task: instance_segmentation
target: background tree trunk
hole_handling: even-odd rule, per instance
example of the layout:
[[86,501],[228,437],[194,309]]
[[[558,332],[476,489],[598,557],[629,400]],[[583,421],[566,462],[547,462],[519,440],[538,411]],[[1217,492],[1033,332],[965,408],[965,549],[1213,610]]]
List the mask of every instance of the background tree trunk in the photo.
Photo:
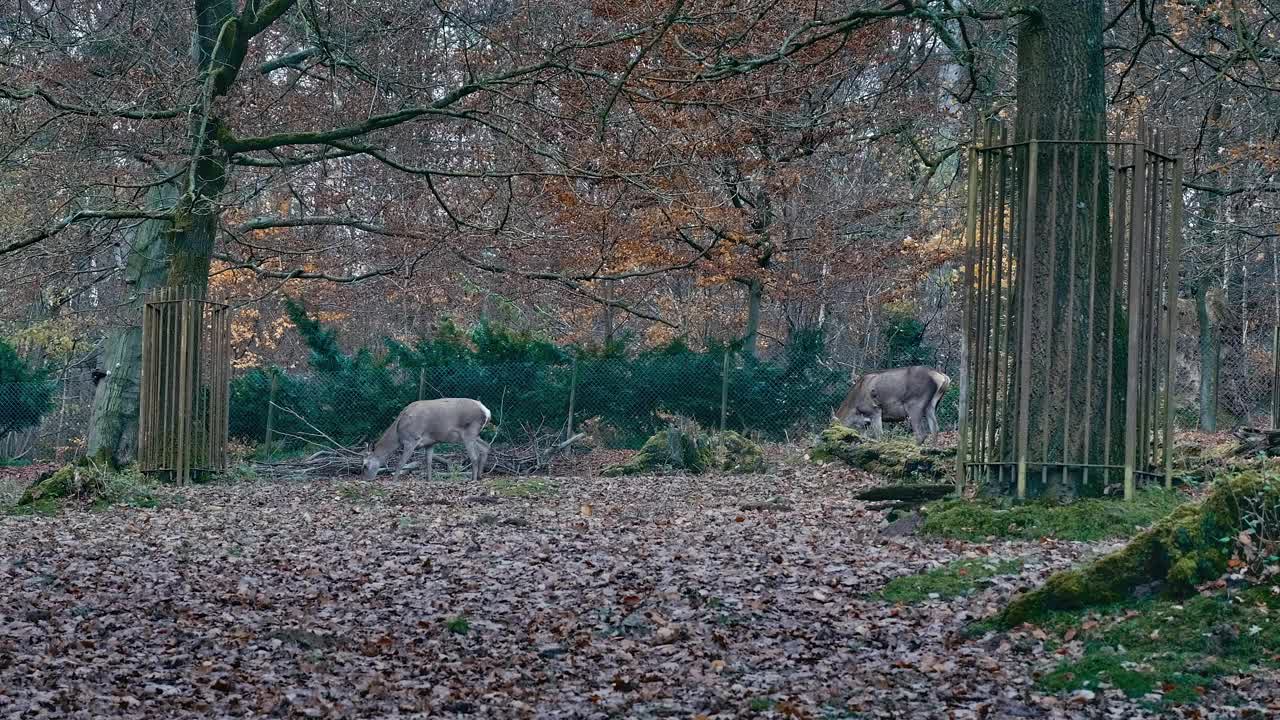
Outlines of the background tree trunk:
[[1216,432],[1217,427],[1218,369],[1220,357],[1220,345],[1217,309],[1210,307],[1210,286],[1214,281],[1207,276],[1201,278],[1195,288],[1196,308],[1199,330],[1200,374],[1199,401],[1200,399],[1199,429],[1208,432]]

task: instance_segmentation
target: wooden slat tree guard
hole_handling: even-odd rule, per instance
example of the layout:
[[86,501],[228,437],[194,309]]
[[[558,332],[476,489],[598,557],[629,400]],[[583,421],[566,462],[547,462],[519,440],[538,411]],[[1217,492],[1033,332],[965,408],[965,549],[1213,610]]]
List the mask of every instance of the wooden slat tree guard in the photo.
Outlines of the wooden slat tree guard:
[[1013,490],[1019,498],[1027,497],[1029,479],[1041,493],[1054,481],[1092,489],[1123,482],[1125,498],[1132,498],[1138,478],[1145,476],[1171,484],[1171,394],[1183,204],[1181,159],[1173,156],[1169,139],[1140,123],[1134,140],[1082,139],[1072,131],[1061,133],[1073,139],[1039,139],[1026,130],[1013,139],[1001,125],[988,123],[969,151],[970,177],[962,286],[964,346],[957,481],[962,489],[969,482]]
[[228,413],[230,367],[230,311],[226,305],[208,300],[199,289],[166,287],[152,292],[144,303],[139,429],[139,468],[144,472],[156,474],[185,485],[194,477],[224,471],[227,465]]

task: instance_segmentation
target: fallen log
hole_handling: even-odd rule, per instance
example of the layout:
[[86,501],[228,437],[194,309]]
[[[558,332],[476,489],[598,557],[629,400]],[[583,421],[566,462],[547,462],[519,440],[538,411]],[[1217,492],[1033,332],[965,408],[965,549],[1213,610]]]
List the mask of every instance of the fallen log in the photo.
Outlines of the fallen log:
[[1234,430],[1231,434],[1241,441],[1241,445],[1232,452],[1232,456],[1247,456],[1261,453],[1271,456],[1280,455],[1280,429],[1247,428],[1243,427]]
[[877,487],[862,492],[854,496],[856,499],[868,501],[893,501],[918,504],[940,499],[954,493],[956,488],[950,484],[913,484],[911,485],[898,485]]

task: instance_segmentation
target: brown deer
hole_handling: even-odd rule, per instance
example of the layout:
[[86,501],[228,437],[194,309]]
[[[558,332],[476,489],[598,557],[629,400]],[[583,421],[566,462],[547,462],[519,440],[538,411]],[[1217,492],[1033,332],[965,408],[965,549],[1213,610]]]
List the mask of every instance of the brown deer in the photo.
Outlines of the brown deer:
[[480,431],[490,420],[491,414],[487,407],[476,400],[465,398],[443,398],[413,402],[405,407],[369,452],[364,455],[364,479],[373,479],[398,447],[401,455],[393,477],[398,478],[408,460],[419,446],[427,447],[427,481],[432,481],[433,445],[442,442],[454,442],[464,444],[471,463],[473,481],[478,481],[489,452],[489,445],[479,438]]
[[844,425],[868,432],[873,439],[882,437],[882,421],[909,421],[917,441],[922,443],[931,435],[939,431],[935,408],[950,385],[950,378],[939,371],[921,365],[867,373],[858,379],[835,414],[835,419]]

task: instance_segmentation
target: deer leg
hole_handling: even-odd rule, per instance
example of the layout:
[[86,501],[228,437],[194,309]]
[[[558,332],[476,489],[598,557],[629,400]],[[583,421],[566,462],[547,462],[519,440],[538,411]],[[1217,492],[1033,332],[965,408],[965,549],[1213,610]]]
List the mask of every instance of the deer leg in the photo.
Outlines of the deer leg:
[[418,444],[417,440],[405,440],[401,442],[401,455],[395,471],[393,475],[393,479],[398,479],[402,473],[403,469],[416,449]]
[[927,433],[927,421],[925,415],[925,403],[915,406],[908,406],[908,420],[917,443],[923,443]]
[[433,473],[433,460],[434,444],[427,446],[427,456],[426,460],[427,472],[427,480],[428,484],[432,483]]
[[939,426],[936,414],[936,409],[940,398],[940,394],[934,396],[926,408],[927,433],[931,435],[939,433]]
[[478,459],[475,465],[476,480],[478,481],[484,471],[490,449],[488,443],[477,437],[476,443],[478,454]]
[[882,438],[883,434],[883,421],[881,409],[877,408],[871,418],[871,422],[869,428],[872,439],[878,440]]

